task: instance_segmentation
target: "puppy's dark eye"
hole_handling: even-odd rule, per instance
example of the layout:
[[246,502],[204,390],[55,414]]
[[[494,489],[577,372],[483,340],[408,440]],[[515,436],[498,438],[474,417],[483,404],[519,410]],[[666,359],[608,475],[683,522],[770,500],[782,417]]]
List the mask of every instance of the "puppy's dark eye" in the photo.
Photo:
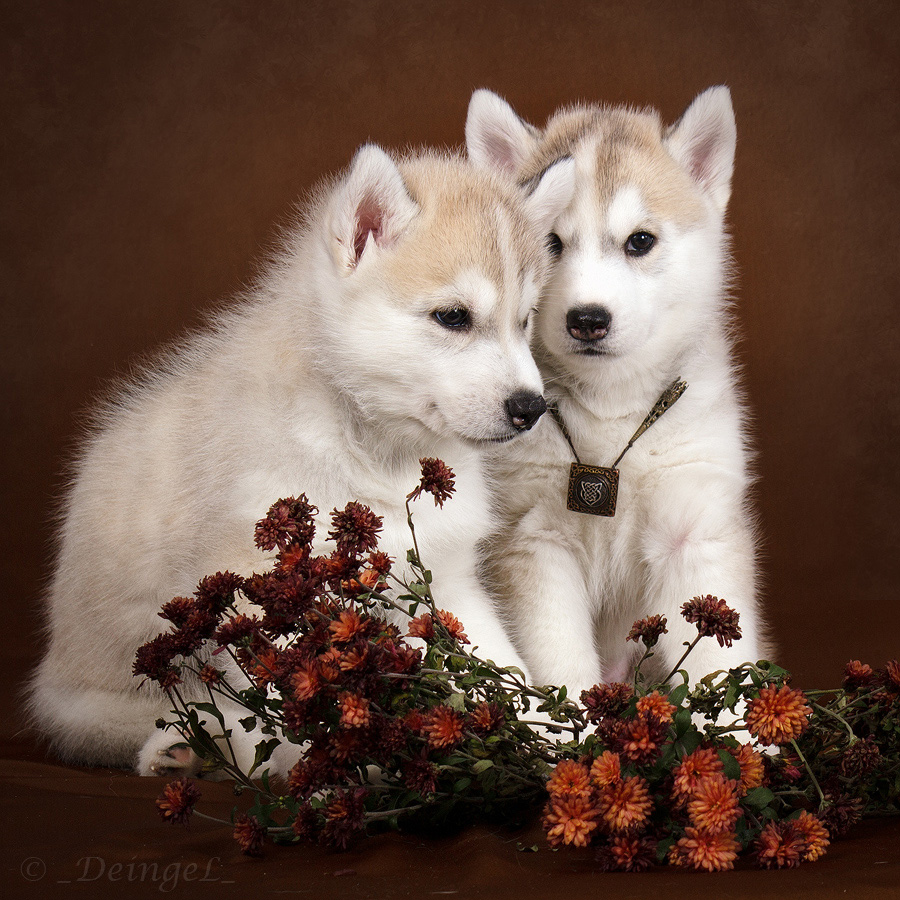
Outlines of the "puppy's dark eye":
[[625,250],[629,255],[636,256],[642,256],[649,252],[654,245],[656,240],[655,236],[645,231],[640,231],[631,235],[628,239],[625,245]]
[[434,311],[433,316],[438,323],[447,328],[454,329],[465,329],[471,324],[470,315],[467,309],[460,307],[455,307],[448,309]]
[[547,237],[546,242],[546,246],[549,251],[551,256],[555,259],[560,257],[563,251],[563,244],[558,234],[551,232]]

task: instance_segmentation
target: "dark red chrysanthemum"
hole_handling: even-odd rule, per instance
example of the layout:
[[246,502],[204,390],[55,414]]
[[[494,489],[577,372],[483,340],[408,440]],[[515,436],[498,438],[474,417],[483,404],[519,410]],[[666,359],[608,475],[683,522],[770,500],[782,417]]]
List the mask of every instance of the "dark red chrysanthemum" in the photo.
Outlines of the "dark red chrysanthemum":
[[368,792],[361,787],[346,791],[337,791],[324,810],[325,824],[321,834],[321,839],[326,845],[344,851],[354,839],[362,835],[364,828],[364,801]]
[[261,623],[257,616],[249,617],[242,614],[238,614],[227,619],[219,626],[215,633],[215,638],[218,646],[236,645],[254,634],[258,629]]
[[437,779],[440,772],[435,765],[423,757],[414,757],[402,768],[404,783],[410,790],[414,790],[424,796],[435,792],[437,788]]
[[212,685],[220,683],[224,676],[224,672],[223,672],[210,664],[206,664],[201,668],[199,675],[201,681],[206,684]]
[[871,737],[855,741],[842,755],[840,763],[840,774],[848,778],[862,778],[874,771],[882,761],[882,755],[878,746]]
[[258,857],[263,855],[263,846],[266,834],[266,829],[262,827],[255,816],[243,814],[235,819],[234,823],[233,836],[244,854],[249,856]]
[[236,592],[243,587],[244,579],[239,575],[227,571],[219,572],[201,579],[195,592],[196,604],[198,608],[214,613],[221,613],[234,602]]
[[846,834],[850,828],[861,820],[864,804],[860,799],[841,794],[837,795],[825,794],[826,805],[821,815],[822,822],[833,837],[840,837]]
[[157,808],[161,816],[165,821],[175,824],[187,824],[193,811],[194,807],[201,797],[201,792],[194,782],[186,778],[182,778],[168,784],[156,801]]
[[301,547],[307,547],[311,544],[315,534],[314,518],[318,510],[308,502],[307,495],[303,494],[298,498],[287,498],[278,500],[269,510],[266,516],[255,525],[255,543],[261,550],[270,551],[276,548],[284,552],[289,545],[295,544]]
[[177,628],[184,626],[188,621],[191,615],[196,609],[195,601],[191,598],[181,597],[176,597],[164,604],[158,615],[162,618],[170,622]]
[[600,849],[595,857],[602,872],[609,872],[616,871],[639,872],[645,871],[656,863],[656,842],[649,838],[624,835],[616,835],[611,837],[608,845]]
[[297,815],[292,824],[292,829],[297,836],[311,840],[315,840],[318,836],[322,826],[323,818],[320,812],[313,807],[310,802],[306,801],[300,805]]
[[593,723],[599,722],[601,718],[608,716],[616,716],[622,713],[632,698],[634,693],[632,686],[625,683],[616,682],[611,684],[599,684],[581,693],[581,702],[585,710],[587,720]]
[[440,459],[432,458],[424,458],[419,460],[422,468],[422,476],[419,484],[407,497],[411,500],[417,499],[423,491],[432,494],[436,506],[443,506],[444,501],[448,499],[455,492],[455,480],[453,471],[444,464]]
[[180,651],[172,633],[165,633],[157,636],[150,641],[138,648],[133,665],[133,672],[135,676],[143,675],[153,680],[162,682],[174,671],[171,665],[174,658],[180,655]]
[[696,625],[701,636],[715,636],[720,646],[732,647],[732,642],[741,638],[741,631],[739,625],[740,614],[728,607],[725,601],[710,595],[702,597],[696,597],[682,605],[682,615],[688,622]]
[[667,633],[667,619],[659,615],[654,615],[635,622],[625,640],[637,642],[642,641],[648,650],[656,645],[661,635]]
[[792,868],[800,865],[802,854],[806,848],[806,844],[802,836],[793,826],[793,822],[770,822],[763,829],[756,843],[756,856],[759,866],[767,868]]
[[377,545],[377,535],[381,531],[383,520],[372,512],[368,507],[352,500],[342,511],[333,510],[331,514],[332,528],[328,535],[328,539],[336,541],[339,553],[355,556],[375,549]]
[[882,684],[892,693],[896,694],[900,689],[900,661],[896,660],[892,660],[887,662],[881,678]]
[[856,691],[863,687],[870,686],[874,678],[874,673],[872,667],[857,660],[851,660],[845,667],[843,683],[844,688],[848,691]]

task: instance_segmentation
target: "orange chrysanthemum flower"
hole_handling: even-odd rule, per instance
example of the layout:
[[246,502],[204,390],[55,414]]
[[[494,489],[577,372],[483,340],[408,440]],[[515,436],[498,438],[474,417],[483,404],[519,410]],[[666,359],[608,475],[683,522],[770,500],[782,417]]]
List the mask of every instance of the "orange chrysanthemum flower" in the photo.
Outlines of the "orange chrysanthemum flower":
[[804,810],[797,818],[791,821],[794,831],[805,841],[806,849],[801,856],[806,861],[815,861],[823,855],[830,843],[829,831],[817,816]]
[[338,619],[331,622],[329,627],[333,640],[340,642],[349,642],[364,629],[363,621],[356,610],[350,609],[340,611]]
[[795,867],[800,864],[801,857],[806,848],[806,843],[803,837],[793,826],[793,822],[771,822],[764,827],[756,843],[757,859],[761,867],[770,868]]
[[632,776],[605,787],[599,792],[598,805],[606,832],[615,833],[639,828],[645,823],[652,808],[652,801],[646,780],[639,776]]
[[440,748],[453,746],[461,741],[463,737],[463,720],[457,712],[447,706],[439,705],[432,710],[422,729],[430,746]]
[[342,654],[337,648],[332,647],[319,655],[317,659],[318,669],[320,675],[322,679],[329,683],[333,683],[340,679]]
[[762,755],[753,749],[752,744],[748,743],[740,746],[737,750],[729,749],[730,753],[735,757],[740,767],[740,795],[744,796],[747,792],[762,785],[765,777],[765,769]]
[[562,760],[554,769],[545,787],[552,798],[572,796],[588,796],[592,793],[592,789],[589,770],[585,765],[573,760]]
[[688,804],[688,814],[693,825],[708,834],[718,834],[725,831],[732,831],[741,813],[738,800],[739,782],[725,779],[721,774],[701,779]]
[[713,871],[731,870],[740,848],[740,844],[731,832],[710,833],[694,827],[687,827],[684,836],[676,842],[669,854],[669,860],[673,865]]
[[182,778],[168,784],[156,801],[157,808],[161,816],[165,821],[176,824],[187,824],[193,812],[194,807],[200,798],[201,794],[199,789],[194,782],[187,778]]
[[653,691],[652,693],[640,698],[637,702],[637,712],[641,715],[645,716],[652,715],[664,723],[671,722],[676,708],[673,704],[669,703],[665,695],[660,694],[659,691]]
[[259,654],[254,666],[253,673],[255,677],[257,686],[262,687],[269,683],[273,680],[279,657],[278,651],[274,649],[267,649],[263,653]]
[[311,699],[317,694],[321,686],[318,670],[315,662],[307,662],[299,667],[293,674],[291,678],[291,683],[296,699],[303,701]]
[[701,780],[723,773],[724,767],[716,752],[711,749],[699,749],[684,757],[674,771],[673,798],[680,801],[685,801],[693,794]]
[[779,688],[770,686],[760,689],[759,696],[748,702],[745,720],[749,732],[765,745],[783,744],[797,738],[806,728],[811,711],[802,692],[783,685]]
[[343,726],[351,728],[367,727],[372,720],[369,708],[369,699],[350,692],[343,692],[338,696],[338,701],[341,712],[340,721]]
[[436,615],[437,619],[455,640],[462,644],[468,644],[469,640],[467,636],[464,632],[462,623],[453,615],[443,610],[437,610]]
[[552,846],[559,846],[563,844],[571,844],[578,847],[587,846],[592,833],[597,828],[600,812],[587,795],[575,795],[553,797],[545,808],[542,823],[547,835],[548,843]]
[[657,720],[640,717],[625,723],[620,744],[621,754],[631,761],[639,764],[647,762],[654,758],[658,753],[660,746],[659,740],[661,727]]
[[365,665],[368,659],[368,648],[364,646],[361,648],[353,647],[341,656],[339,666],[342,671],[352,671],[360,669]]
[[235,819],[234,823],[233,836],[239,845],[243,853],[249,856],[262,856],[263,846],[266,834],[266,830],[259,822],[255,816],[243,814]]
[[590,770],[590,776],[594,784],[600,787],[605,787],[619,781],[621,777],[621,763],[619,755],[611,751],[604,751],[598,758],[594,760]]
[[424,613],[410,620],[408,628],[408,636],[421,638],[426,641],[433,641],[435,636],[433,620],[430,613]]
[[884,685],[892,692],[897,692],[900,688],[900,661],[896,660],[892,660],[886,663],[885,670],[885,674],[883,680]]

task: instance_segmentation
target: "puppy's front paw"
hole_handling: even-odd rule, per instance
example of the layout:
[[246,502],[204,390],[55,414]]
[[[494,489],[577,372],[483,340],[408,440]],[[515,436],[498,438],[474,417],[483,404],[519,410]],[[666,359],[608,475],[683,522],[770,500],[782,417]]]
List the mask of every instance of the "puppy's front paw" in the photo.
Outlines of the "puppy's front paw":
[[173,741],[173,736],[167,732],[157,731],[152,734],[140,751],[136,768],[138,774],[143,776],[184,777],[194,777],[199,774],[203,762],[184,741]]

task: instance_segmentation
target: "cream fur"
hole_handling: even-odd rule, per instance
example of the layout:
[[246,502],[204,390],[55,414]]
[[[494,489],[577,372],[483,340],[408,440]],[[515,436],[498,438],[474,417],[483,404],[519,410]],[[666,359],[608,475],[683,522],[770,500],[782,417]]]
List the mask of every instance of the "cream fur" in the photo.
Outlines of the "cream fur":
[[[385,518],[380,548],[395,558],[401,576],[410,540],[403,499],[419,480],[419,457],[441,457],[456,473],[457,494],[439,511],[427,497],[415,503],[417,534],[424,561],[432,570],[439,603],[459,617],[479,652],[505,665],[522,665],[477,574],[478,543],[494,528],[483,471],[484,448],[517,435],[504,403],[515,391],[541,392],[541,381],[528,347],[531,311],[549,266],[543,235],[572,196],[573,164],[556,165],[525,200],[514,184],[455,157],[428,153],[397,160],[372,145],[360,150],[348,172],[320,191],[258,287],[205,331],[187,340],[117,395],[102,413],[78,463],[65,510],[57,568],[48,599],[47,652],[30,686],[32,720],[64,758],[96,764],[135,765],[144,774],[163,768],[193,767],[190,754],[167,753],[173,733],[154,730],[154,720],[167,712],[167,700],[149,683],[140,688],[130,673],[135,649],[165,628],[157,613],[166,600],[191,593],[200,577],[222,569],[250,575],[272,562],[253,545],[254,524],[277,498],[305,492],[320,511],[318,551],[330,549],[324,540],[330,511],[357,499]],[[472,328],[455,333],[435,321],[434,311],[460,306],[471,310]],[[237,751],[252,758],[252,735]]]

